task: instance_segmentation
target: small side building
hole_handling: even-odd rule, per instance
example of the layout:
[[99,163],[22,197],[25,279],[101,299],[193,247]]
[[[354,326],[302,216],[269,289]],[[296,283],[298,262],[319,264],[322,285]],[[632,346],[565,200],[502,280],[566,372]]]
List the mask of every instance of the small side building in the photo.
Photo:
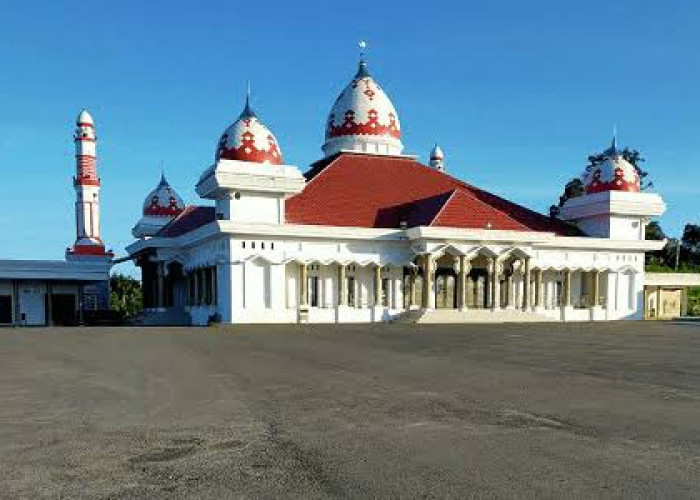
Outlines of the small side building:
[[673,319],[688,315],[688,297],[690,288],[700,287],[700,273],[646,273],[644,285],[644,319]]
[[110,264],[102,262],[80,262],[25,260],[0,260],[0,325],[34,326],[71,325],[81,322],[84,311],[108,309],[109,291],[108,281]]

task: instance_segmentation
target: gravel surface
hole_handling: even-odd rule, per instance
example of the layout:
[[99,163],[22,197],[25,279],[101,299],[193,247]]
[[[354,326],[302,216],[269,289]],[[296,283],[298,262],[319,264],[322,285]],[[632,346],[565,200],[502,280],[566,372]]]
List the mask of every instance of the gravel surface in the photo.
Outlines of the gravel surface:
[[0,329],[0,498],[215,498],[440,497],[559,498],[563,497],[686,498],[700,497],[700,324],[625,323],[616,324],[259,326],[214,329],[158,328]]

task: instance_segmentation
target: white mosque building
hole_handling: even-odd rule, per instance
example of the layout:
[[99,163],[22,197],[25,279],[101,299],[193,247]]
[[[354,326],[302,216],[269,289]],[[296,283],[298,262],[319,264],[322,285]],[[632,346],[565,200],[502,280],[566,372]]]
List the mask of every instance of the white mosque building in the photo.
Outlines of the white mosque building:
[[619,154],[615,141],[606,152],[606,161],[584,175],[585,195],[567,201],[558,218],[537,213],[447,174],[441,148],[434,147],[427,165],[403,153],[402,125],[391,101],[361,59],[358,71],[332,105],[327,121],[323,156],[302,173],[298,167],[285,164],[282,149],[271,131],[246,102],[244,110],[218,141],[213,164],[204,169],[195,188],[200,197],[211,201],[200,206],[186,206],[164,177],[145,201],[141,218],[132,230],[136,241],[126,249],[142,271],[145,307],[153,321],[201,325],[214,321],[226,323],[310,323],[402,321],[456,321],[601,320],[642,319],[645,252],[662,249],[664,242],[645,241],[645,225],[666,210],[660,195],[641,191],[636,169]]

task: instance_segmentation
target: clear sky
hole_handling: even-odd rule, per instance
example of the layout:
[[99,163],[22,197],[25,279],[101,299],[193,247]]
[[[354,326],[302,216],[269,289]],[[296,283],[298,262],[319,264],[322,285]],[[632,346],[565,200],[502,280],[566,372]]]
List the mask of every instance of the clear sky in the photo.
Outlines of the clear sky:
[[424,161],[435,140],[444,149],[450,174],[543,212],[557,199],[565,182],[582,171],[588,154],[607,147],[613,125],[618,126],[620,145],[638,148],[647,159],[646,168],[669,207],[661,225],[675,236],[686,222],[700,222],[700,172],[698,148],[700,140],[700,3],[696,0],[629,0],[374,1],[354,2],[312,1],[44,1],[7,2],[0,16],[0,258],[60,258],[73,237],[73,132],[75,117],[86,106],[95,117],[98,136],[98,166],[102,182],[102,238],[121,256],[130,240],[130,229],[139,217],[145,195],[159,181],[161,160],[171,183],[189,203],[198,203],[193,187],[202,170],[211,163],[219,136],[241,111],[247,80],[251,80],[253,107],[275,133],[287,161],[304,169],[321,155],[324,125],[332,102],[356,71],[358,39],[367,39],[369,68],[393,101],[400,116],[406,153],[419,155]]

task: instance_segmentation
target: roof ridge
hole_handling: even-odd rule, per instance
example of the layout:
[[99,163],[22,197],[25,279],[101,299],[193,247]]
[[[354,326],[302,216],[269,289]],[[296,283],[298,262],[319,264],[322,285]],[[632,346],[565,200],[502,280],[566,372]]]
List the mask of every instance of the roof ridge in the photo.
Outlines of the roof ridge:
[[304,175],[305,179],[306,178],[306,174],[313,173],[314,169],[323,164],[328,159],[328,163],[320,168],[310,179],[306,179],[306,181],[305,185],[308,186],[311,184],[326,171],[330,168],[329,167],[335,163],[341,155],[340,153],[337,153],[334,158],[333,156],[323,158],[311,164],[309,169]]
[[[496,198],[502,201],[534,214],[545,217],[545,215],[518,203],[514,202],[496,194],[457,178],[445,172],[441,172],[421,163],[417,161],[415,162],[430,170],[434,175],[447,177],[449,180],[458,185],[458,187],[468,191],[474,190]],[[470,192],[470,195],[483,203],[486,203],[477,198]],[[503,213],[503,211],[495,207],[493,207]],[[516,219],[515,222],[519,222]]]
[[[491,208],[500,214],[504,216],[519,226],[527,230],[534,230],[531,228],[511,216],[511,215],[497,207],[480,199],[468,190],[466,189],[460,189],[459,191],[477,202],[487,206]],[[492,196],[497,196],[496,194]]]
[[441,193],[437,196],[450,192],[449,196],[441,206],[428,225],[432,226],[435,221],[439,218],[442,213],[456,194],[458,190],[457,188],[454,188],[450,191],[446,191],[443,193]]

